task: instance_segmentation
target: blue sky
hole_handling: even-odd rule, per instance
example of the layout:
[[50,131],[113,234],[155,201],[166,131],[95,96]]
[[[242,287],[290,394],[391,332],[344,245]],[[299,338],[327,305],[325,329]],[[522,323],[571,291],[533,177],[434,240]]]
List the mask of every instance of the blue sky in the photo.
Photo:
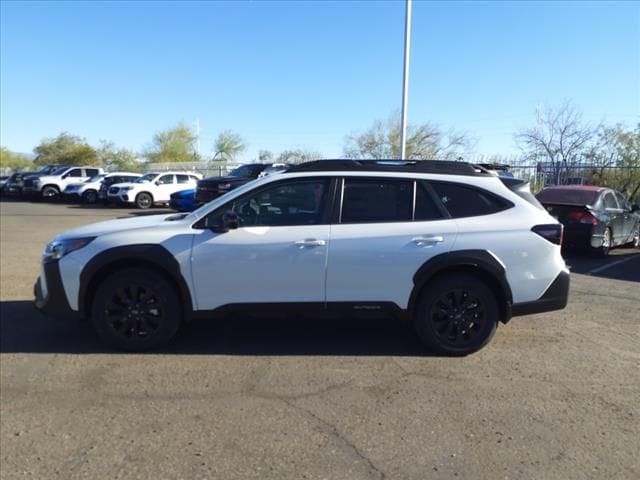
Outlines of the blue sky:
[[[156,132],[183,122],[192,125],[200,119],[202,154],[211,155],[214,137],[224,129],[240,132],[250,146],[241,160],[250,161],[261,148],[277,153],[284,149],[309,148],[329,157],[341,157],[346,135],[366,129],[377,119],[385,119],[401,107],[404,1],[244,2],[19,2],[2,0],[0,23],[0,74],[1,144],[14,151],[29,152],[43,139],[65,131],[85,137],[96,146],[101,138],[140,152]],[[413,2],[413,16],[409,108],[409,123],[427,122],[469,133],[477,142],[473,152],[486,155],[516,153],[513,132],[535,124],[536,105],[557,105],[570,98],[589,121],[635,125],[640,119],[640,4],[636,2]]]

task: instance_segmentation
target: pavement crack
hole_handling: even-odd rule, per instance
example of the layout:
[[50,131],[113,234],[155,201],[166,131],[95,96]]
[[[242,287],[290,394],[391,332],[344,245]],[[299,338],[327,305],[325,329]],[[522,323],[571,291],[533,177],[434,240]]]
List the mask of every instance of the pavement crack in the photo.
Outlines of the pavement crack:
[[300,406],[289,400],[283,398],[279,399],[292,408],[307,415],[316,421],[326,433],[337,439],[354,455],[360,459],[376,474],[379,479],[383,480],[387,478],[385,473],[381,470],[352,442],[346,438],[338,431],[337,427],[314,413],[312,411]]

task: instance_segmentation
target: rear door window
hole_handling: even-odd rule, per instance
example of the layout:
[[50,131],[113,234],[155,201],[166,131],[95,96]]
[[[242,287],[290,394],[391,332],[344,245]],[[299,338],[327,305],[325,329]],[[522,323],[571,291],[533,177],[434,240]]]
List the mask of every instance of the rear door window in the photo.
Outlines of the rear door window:
[[340,223],[365,223],[402,222],[413,221],[413,181],[409,180],[345,178]]
[[431,184],[437,195],[445,208],[453,218],[460,218],[487,215],[499,212],[509,208],[514,204],[493,194],[478,188],[453,183],[439,182],[432,182]]
[[610,192],[606,192],[603,197],[603,204],[605,209],[611,208],[612,209],[617,209],[619,208],[614,195]]

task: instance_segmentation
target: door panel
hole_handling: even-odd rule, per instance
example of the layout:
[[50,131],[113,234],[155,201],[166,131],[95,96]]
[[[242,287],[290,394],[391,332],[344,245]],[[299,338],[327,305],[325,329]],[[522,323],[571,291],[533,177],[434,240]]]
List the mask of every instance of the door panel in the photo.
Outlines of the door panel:
[[323,302],[325,298],[325,270],[329,245],[329,225],[312,225],[311,226],[259,227],[243,227],[220,234],[207,230],[196,231],[192,252],[192,272],[198,310],[209,310],[231,303],[302,302]]
[[455,221],[450,219],[432,221],[399,223],[385,223],[353,225],[332,225],[331,230],[331,242],[327,272],[327,302],[349,301],[354,302],[365,301],[386,302],[393,302],[402,308],[407,308],[410,293],[413,288],[413,276],[421,265],[433,257],[449,251],[456,240],[457,230]]

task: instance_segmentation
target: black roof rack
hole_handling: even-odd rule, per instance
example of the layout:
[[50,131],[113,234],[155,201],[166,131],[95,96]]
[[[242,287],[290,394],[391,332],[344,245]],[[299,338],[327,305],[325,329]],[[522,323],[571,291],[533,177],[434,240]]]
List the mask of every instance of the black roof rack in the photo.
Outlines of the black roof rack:
[[486,176],[488,172],[467,162],[455,161],[431,160],[365,160],[343,159],[327,159],[325,160],[315,160],[295,165],[289,168],[286,172],[311,172],[334,171],[386,171],[416,173],[432,173],[462,175],[467,175]]

